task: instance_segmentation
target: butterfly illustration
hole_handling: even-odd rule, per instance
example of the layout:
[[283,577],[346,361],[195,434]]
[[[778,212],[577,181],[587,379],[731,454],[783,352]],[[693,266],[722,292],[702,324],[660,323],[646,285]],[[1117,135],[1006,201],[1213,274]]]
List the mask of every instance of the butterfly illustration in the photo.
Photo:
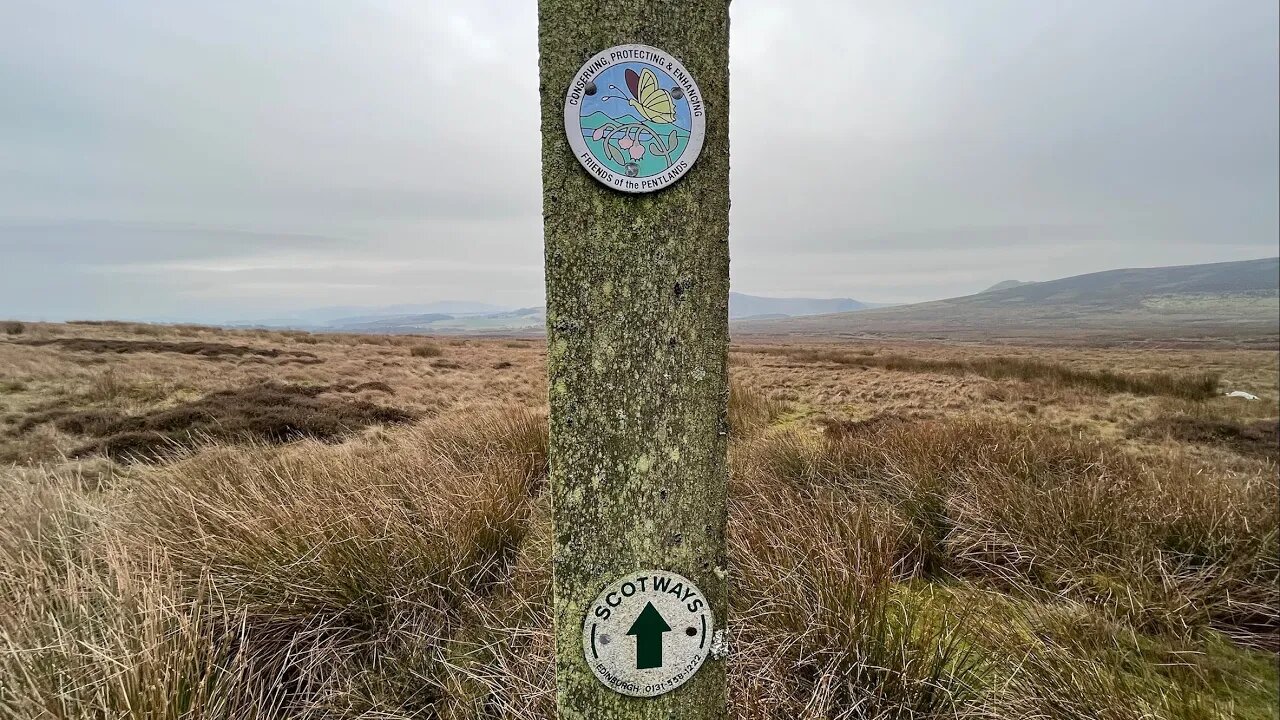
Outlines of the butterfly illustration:
[[624,74],[625,83],[633,98],[629,102],[644,118],[655,123],[668,124],[675,122],[675,104],[670,92],[659,87],[657,78],[651,70],[645,68],[640,74],[628,68]]

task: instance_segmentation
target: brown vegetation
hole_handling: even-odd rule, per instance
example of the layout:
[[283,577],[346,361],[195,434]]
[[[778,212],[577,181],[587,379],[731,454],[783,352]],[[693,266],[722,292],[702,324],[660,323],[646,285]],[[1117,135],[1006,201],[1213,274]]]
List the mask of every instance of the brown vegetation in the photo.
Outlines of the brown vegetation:
[[1030,382],[1043,382],[1109,393],[1129,393],[1137,395],[1159,395],[1192,399],[1205,399],[1217,394],[1221,376],[1216,373],[1175,374],[1169,373],[1121,373],[1108,370],[1083,370],[1056,363],[1032,359],[1001,356],[985,356],[943,359],[914,357],[903,355],[877,355],[872,351],[851,352],[832,350],[780,348],[766,350],[803,362],[827,362],[858,368],[881,368],[893,371],[915,373],[974,374],[996,380],[1012,379]]
[[1243,422],[1227,419],[1182,415],[1160,417],[1138,423],[1131,432],[1131,436],[1173,440],[1181,442],[1220,446],[1241,454],[1262,457],[1280,461],[1280,423],[1273,419]]
[[414,357],[439,357],[443,355],[443,350],[438,344],[432,343],[421,343],[410,347],[410,355]]
[[[1280,627],[1280,520],[1270,502],[1280,490],[1275,478],[1198,478],[1196,466],[1139,459],[1108,443],[1082,439],[1047,428],[988,421],[959,420],[943,422],[881,422],[858,433],[829,433],[821,442],[782,434],[760,447],[763,474],[788,482],[804,492],[833,492],[861,503],[882,503],[903,526],[893,565],[907,576],[976,579],[1007,592],[1028,592],[1040,598],[1067,597],[1100,606],[1144,631],[1158,629],[1183,636],[1210,625],[1268,646],[1275,644]],[[1203,573],[1213,567],[1211,583]]]
[[72,452],[74,458],[99,452],[116,459],[156,460],[182,450],[219,441],[283,443],[306,438],[333,442],[356,430],[374,424],[406,423],[416,417],[408,411],[360,400],[331,396],[335,394],[368,391],[391,392],[385,383],[369,382],[354,386],[296,386],[268,383],[214,393],[192,402],[139,415],[126,415],[106,410],[56,410],[25,417],[18,429],[25,432],[40,424],[51,423],[62,432],[99,439]]
[[[316,335],[312,348],[325,364],[286,367],[139,351],[90,368],[68,361],[66,348],[0,342],[0,367],[16,384],[0,398],[10,429],[0,446],[20,463],[0,469],[0,718],[424,718],[504,720],[553,717],[548,462],[541,344],[474,340],[450,346],[447,370],[405,356],[421,339]],[[1280,644],[1280,518],[1275,457],[1161,427],[1161,417],[1276,427],[1275,353],[1057,350],[1042,362],[1127,376],[1212,372],[1265,398],[1255,403],[1104,391],[1093,385],[884,365],[851,372],[849,364],[735,348],[730,403],[731,717],[746,720],[928,718],[1272,719],[1280,698],[1274,651]],[[98,455],[59,458],[128,418],[179,441],[226,428],[161,463],[122,464]],[[986,357],[968,347],[879,345],[841,350],[861,358],[908,356],[943,362]],[[223,331],[249,347],[281,347],[298,338],[256,331]],[[329,424],[335,415],[371,405],[407,417]],[[289,411],[322,424],[299,440],[273,413]],[[83,326],[73,332],[106,340],[130,331],[112,326]],[[189,342],[204,342],[213,331],[162,329]],[[64,327],[35,325],[27,332],[41,338]],[[394,394],[396,409],[373,404]]]
[[54,345],[68,350],[95,353],[112,353],[116,354],[168,352],[210,358],[254,356],[274,358],[283,356],[293,358],[320,361],[314,353],[302,351],[288,351],[271,348],[267,349],[213,342],[175,342],[85,338],[68,338],[38,339],[14,341],[19,344],[38,346]]

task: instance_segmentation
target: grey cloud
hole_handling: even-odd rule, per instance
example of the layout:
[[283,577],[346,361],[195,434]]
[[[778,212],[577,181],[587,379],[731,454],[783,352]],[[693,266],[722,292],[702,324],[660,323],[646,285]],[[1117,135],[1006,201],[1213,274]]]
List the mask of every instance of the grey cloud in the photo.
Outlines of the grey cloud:
[[23,257],[54,259],[64,265],[115,264],[179,259],[232,258],[280,250],[325,252],[344,245],[343,240],[312,235],[242,231],[191,226],[130,223],[69,222],[61,223],[0,224],[0,251],[11,260]]
[[[971,233],[973,227],[1069,225],[1093,228],[1092,236],[1144,249],[1151,264],[1161,244],[1251,244],[1253,256],[1274,252],[1277,234],[1276,7],[1267,3],[1237,4],[1230,13],[1204,3],[867,3],[787,3],[776,6],[766,46],[752,48],[747,61],[734,65],[734,193],[773,199],[735,207],[736,250],[766,253],[779,236],[792,236],[802,249],[827,242],[849,248],[875,248],[886,235],[970,239],[976,250],[1005,242],[1003,233]],[[804,123],[793,114],[766,111],[782,92],[809,100]],[[1042,276],[1059,269],[1045,263],[1017,269]]]
[[[505,0],[355,3],[336,0],[196,3],[11,0],[0,6],[0,270],[0,315],[155,317],[161,309],[211,320],[323,304],[374,304],[460,298],[527,306],[541,301],[541,256],[535,4]],[[845,295],[873,301],[917,300],[973,291],[1009,277],[1040,279],[1119,266],[1240,259],[1275,254],[1280,228],[1277,7],[1274,3],[1123,0],[1117,2],[734,0],[731,50],[733,287],[758,294]]]

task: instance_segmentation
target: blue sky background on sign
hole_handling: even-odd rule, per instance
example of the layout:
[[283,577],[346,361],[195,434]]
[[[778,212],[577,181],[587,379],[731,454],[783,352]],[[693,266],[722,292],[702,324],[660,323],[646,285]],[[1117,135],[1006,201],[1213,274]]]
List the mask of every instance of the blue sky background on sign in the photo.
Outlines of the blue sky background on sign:
[[[663,69],[646,63],[627,62],[611,66],[598,75],[595,81],[599,90],[594,96],[585,96],[581,106],[581,116],[586,117],[598,111],[615,118],[628,114],[635,115],[634,110],[630,109],[627,102],[631,97],[624,79],[625,70],[630,69],[638,73],[645,69],[655,72],[660,89],[670,91],[678,85]],[[674,125],[687,133],[691,127],[691,120],[688,101],[680,98],[676,103],[676,118]]]
[[[8,0],[0,6],[0,316],[225,320],[280,317],[295,308],[469,299],[516,307],[540,304],[543,290],[536,3],[504,0],[388,0],[372,5],[333,0],[191,2]],[[742,0],[731,3],[731,270],[734,289],[752,294],[900,302],[969,294],[1006,279],[1041,280],[1119,267],[1225,261],[1274,255],[1280,221],[1278,3],[1118,0],[1110,2]]]

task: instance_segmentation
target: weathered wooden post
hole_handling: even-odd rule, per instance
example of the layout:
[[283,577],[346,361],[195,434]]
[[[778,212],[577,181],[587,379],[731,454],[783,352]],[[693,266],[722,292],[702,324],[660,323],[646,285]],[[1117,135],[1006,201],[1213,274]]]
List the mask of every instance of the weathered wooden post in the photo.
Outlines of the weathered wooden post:
[[728,0],[636,0],[602,3],[591,0],[539,0],[543,180],[553,502],[557,699],[564,720],[719,720],[725,718],[726,512],[728,233]]

